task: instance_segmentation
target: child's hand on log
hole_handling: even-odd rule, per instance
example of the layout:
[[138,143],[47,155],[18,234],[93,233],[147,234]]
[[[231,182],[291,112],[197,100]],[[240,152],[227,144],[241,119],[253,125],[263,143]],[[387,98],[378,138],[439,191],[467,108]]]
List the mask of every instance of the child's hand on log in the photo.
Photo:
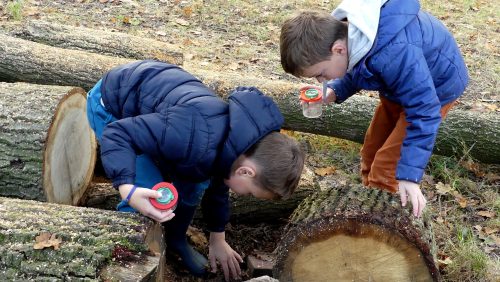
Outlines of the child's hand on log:
[[[171,220],[175,215],[172,210],[162,211],[155,208],[150,202],[149,198],[161,198],[161,193],[147,188],[143,188],[137,187],[133,194],[129,198],[128,204],[133,208],[143,215],[149,217],[154,220],[160,223]],[[122,199],[126,199],[132,188],[134,186],[129,184],[119,185],[120,196],[121,194]]]
[[417,217],[421,216],[427,202],[418,184],[413,182],[403,180],[399,180],[399,191],[401,198],[402,207],[406,206],[407,200],[409,198],[413,208],[413,215]]

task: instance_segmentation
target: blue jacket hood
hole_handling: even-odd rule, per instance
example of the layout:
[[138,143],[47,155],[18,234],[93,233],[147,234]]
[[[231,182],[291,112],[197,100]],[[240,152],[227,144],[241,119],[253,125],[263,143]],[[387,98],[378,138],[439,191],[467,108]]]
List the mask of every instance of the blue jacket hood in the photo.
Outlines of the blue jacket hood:
[[224,177],[228,177],[232,163],[234,162],[236,158],[265,136],[271,132],[280,130],[283,123],[284,119],[278,108],[271,98],[266,96],[255,87],[237,87],[228,98],[229,106],[229,127],[228,134],[223,144],[222,150],[216,166],[224,168],[222,172]]

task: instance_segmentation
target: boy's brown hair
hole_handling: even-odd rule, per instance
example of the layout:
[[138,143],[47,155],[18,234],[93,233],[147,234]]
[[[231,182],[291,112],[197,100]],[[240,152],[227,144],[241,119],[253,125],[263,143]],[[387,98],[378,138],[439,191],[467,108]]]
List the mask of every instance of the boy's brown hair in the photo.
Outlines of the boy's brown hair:
[[[249,148],[243,155],[255,162],[257,166],[256,179],[256,184],[272,192],[276,195],[276,199],[287,199],[295,190],[301,177],[304,164],[305,155],[297,141],[285,135],[278,132],[272,132],[264,137],[258,142]],[[240,165],[236,162],[233,166],[233,170]]]
[[331,55],[331,48],[335,41],[347,38],[347,24],[337,20],[327,13],[318,11],[302,11],[285,21],[281,28],[280,43],[281,64],[285,72],[293,74],[295,76],[301,76],[304,69],[322,61],[329,59]]

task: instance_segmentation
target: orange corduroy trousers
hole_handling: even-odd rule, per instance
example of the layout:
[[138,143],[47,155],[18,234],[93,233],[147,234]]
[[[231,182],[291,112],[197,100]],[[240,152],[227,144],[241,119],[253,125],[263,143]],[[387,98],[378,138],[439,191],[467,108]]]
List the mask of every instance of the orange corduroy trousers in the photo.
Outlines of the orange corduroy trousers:
[[[405,113],[402,106],[390,101],[384,97],[380,97],[380,101],[375,111],[373,118],[365,136],[364,142],[361,151],[361,172],[363,184],[366,186],[377,188],[394,192],[398,192],[398,182],[395,177],[396,173],[397,164],[400,158],[401,147],[406,134],[406,129],[408,125]],[[441,116],[443,120],[450,109],[455,105],[455,101],[445,105],[441,109]]]

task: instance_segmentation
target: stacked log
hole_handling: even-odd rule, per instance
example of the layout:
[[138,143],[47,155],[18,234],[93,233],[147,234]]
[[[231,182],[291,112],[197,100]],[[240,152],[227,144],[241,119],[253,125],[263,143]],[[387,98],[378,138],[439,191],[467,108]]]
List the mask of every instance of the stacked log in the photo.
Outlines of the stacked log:
[[156,40],[127,34],[119,32],[113,32],[58,24],[37,20],[33,20],[20,25],[15,25],[9,28],[12,35],[28,40],[60,48],[87,51],[93,53],[117,57],[128,58],[140,60],[149,59],[153,59],[168,62],[173,64],[182,65],[184,58],[182,53],[178,51],[179,46]]
[[86,114],[86,94],[83,89],[64,86],[50,86],[21,83],[0,83],[0,195],[26,199],[41,200],[57,203],[77,205],[89,185],[93,174],[96,157],[96,143],[94,135],[88,124]]
[[152,221],[137,214],[116,212],[23,200],[0,197],[0,276],[3,281],[153,281],[163,281],[163,272],[159,265],[164,256],[164,246],[153,248],[149,238],[157,236],[154,232],[162,231]]
[[[236,73],[220,73],[186,68],[186,70],[197,76],[205,83],[210,86],[221,96],[225,96],[237,86],[242,85],[255,86],[274,98],[278,104],[285,118],[285,127],[294,130],[336,137],[361,143],[372,116],[377,100],[372,98],[355,95],[341,105],[330,105],[325,107],[321,119],[308,119],[303,117],[297,98],[300,85],[289,82],[254,78]],[[62,49],[4,35],[0,35],[0,80],[9,81],[23,81],[35,83],[78,86],[88,90],[98,81],[104,72],[115,66],[132,61],[131,59],[116,58],[81,51]],[[454,109],[449,114],[439,132],[435,148],[435,152],[442,155],[461,155],[465,152],[477,160],[486,163],[498,163],[500,159],[500,120],[496,112],[478,113]]]

